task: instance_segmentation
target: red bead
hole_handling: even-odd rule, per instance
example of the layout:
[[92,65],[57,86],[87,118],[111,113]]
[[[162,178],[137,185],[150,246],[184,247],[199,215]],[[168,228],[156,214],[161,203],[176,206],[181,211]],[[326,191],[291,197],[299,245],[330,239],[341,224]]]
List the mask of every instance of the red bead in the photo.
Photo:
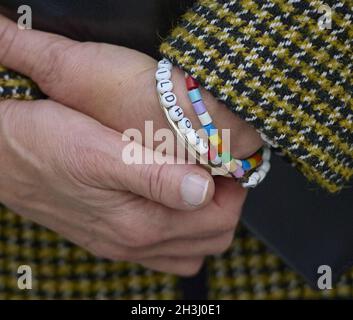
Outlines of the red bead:
[[262,155],[258,153],[256,153],[253,157],[257,163],[263,162],[262,161]]
[[217,151],[217,149],[209,143],[209,146],[208,159],[212,161],[213,160],[215,160],[218,154]]
[[195,79],[190,76],[189,75],[186,79],[186,84],[188,92],[189,91],[194,89],[199,88],[199,84]]

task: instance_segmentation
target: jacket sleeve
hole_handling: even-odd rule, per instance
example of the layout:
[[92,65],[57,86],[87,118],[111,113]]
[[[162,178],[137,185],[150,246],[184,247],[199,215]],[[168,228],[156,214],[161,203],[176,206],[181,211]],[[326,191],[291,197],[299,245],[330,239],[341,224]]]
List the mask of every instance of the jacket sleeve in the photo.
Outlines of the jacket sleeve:
[[28,100],[41,99],[45,97],[41,92],[36,84],[31,80],[23,76],[0,65],[0,101],[6,99]]
[[331,6],[320,7],[321,1],[241,0],[199,0],[182,18],[171,34],[162,44],[160,49],[162,54],[193,76],[207,89],[235,113],[259,130],[267,140],[278,146],[289,159],[311,180],[315,181],[330,192],[337,192],[351,178],[353,171],[353,137],[352,133],[353,51],[353,0],[343,2],[333,1]]

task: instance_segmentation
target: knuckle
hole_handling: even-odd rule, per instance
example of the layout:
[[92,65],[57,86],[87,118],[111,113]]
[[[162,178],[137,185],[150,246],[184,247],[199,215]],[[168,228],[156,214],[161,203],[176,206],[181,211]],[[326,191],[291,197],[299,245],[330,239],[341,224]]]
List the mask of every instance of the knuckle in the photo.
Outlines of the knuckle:
[[141,232],[136,233],[132,232],[125,236],[125,238],[129,247],[134,248],[138,248],[147,247],[155,244],[159,242],[159,238],[157,234],[154,232],[147,230],[141,230]]
[[1,42],[0,51],[0,60],[1,62],[6,60],[9,54],[11,54],[11,50],[15,41],[17,36],[18,28],[12,22],[8,21],[9,22],[6,22],[4,27],[2,31],[0,33],[0,44]]
[[34,80],[39,83],[40,87],[45,91],[50,91],[51,88],[58,85],[63,78],[66,68],[63,66],[69,66],[72,72],[76,68],[72,65],[75,63],[76,57],[75,49],[78,45],[77,43],[73,43],[65,39],[60,39],[54,38],[51,42],[44,50],[42,49],[39,53],[37,62],[32,68],[32,72]]
[[144,181],[148,181],[148,190],[147,188],[148,195],[151,199],[155,199],[157,201],[162,201],[164,187],[168,184],[167,183],[169,182],[164,180],[169,176],[166,172],[167,168],[165,163],[162,164],[157,166],[152,165],[150,166],[145,170],[144,171],[143,175],[146,180],[141,180]]
[[79,138],[75,137],[69,144],[64,144],[56,151],[60,153],[59,155],[63,162],[64,168],[69,175],[77,181],[84,184],[89,185],[94,185],[99,180],[104,178],[102,165],[106,159],[103,158],[100,152],[95,152],[95,150],[84,145],[84,142],[81,143]]
[[131,248],[140,248],[150,246],[160,242],[162,240],[160,235],[158,231],[155,227],[151,227],[147,226],[147,224],[142,221],[138,221],[134,218],[128,216],[119,222],[119,226],[117,232],[119,235],[123,244]]

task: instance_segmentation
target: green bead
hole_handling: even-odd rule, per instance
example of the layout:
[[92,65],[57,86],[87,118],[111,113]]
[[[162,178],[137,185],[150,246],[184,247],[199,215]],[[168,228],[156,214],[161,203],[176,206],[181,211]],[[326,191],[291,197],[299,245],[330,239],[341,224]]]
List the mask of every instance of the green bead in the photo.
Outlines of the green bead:
[[224,163],[228,163],[233,159],[232,155],[228,152],[223,152],[222,155],[222,162]]

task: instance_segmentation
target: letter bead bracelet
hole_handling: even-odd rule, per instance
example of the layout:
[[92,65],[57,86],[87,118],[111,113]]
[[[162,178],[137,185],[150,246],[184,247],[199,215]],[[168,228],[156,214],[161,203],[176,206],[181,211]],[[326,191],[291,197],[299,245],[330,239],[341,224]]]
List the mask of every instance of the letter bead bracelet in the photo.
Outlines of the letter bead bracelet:
[[[158,62],[158,69],[156,73],[156,85],[161,107],[175,135],[194,150],[197,160],[204,164],[208,169],[212,169],[214,173],[228,177],[232,177],[237,180],[246,188],[253,188],[263,181],[270,169],[270,161],[271,153],[270,149],[267,145],[263,147],[249,158],[241,160],[234,157],[226,150],[222,150],[222,140],[204,103],[201,94],[198,82],[189,75],[185,74],[186,87],[190,101],[204,131],[207,137],[207,141],[201,138],[193,127],[191,120],[185,116],[183,108],[177,105],[177,98],[173,91],[173,84],[171,80],[173,64],[165,58]],[[206,157],[205,161],[201,162],[201,160]]]

